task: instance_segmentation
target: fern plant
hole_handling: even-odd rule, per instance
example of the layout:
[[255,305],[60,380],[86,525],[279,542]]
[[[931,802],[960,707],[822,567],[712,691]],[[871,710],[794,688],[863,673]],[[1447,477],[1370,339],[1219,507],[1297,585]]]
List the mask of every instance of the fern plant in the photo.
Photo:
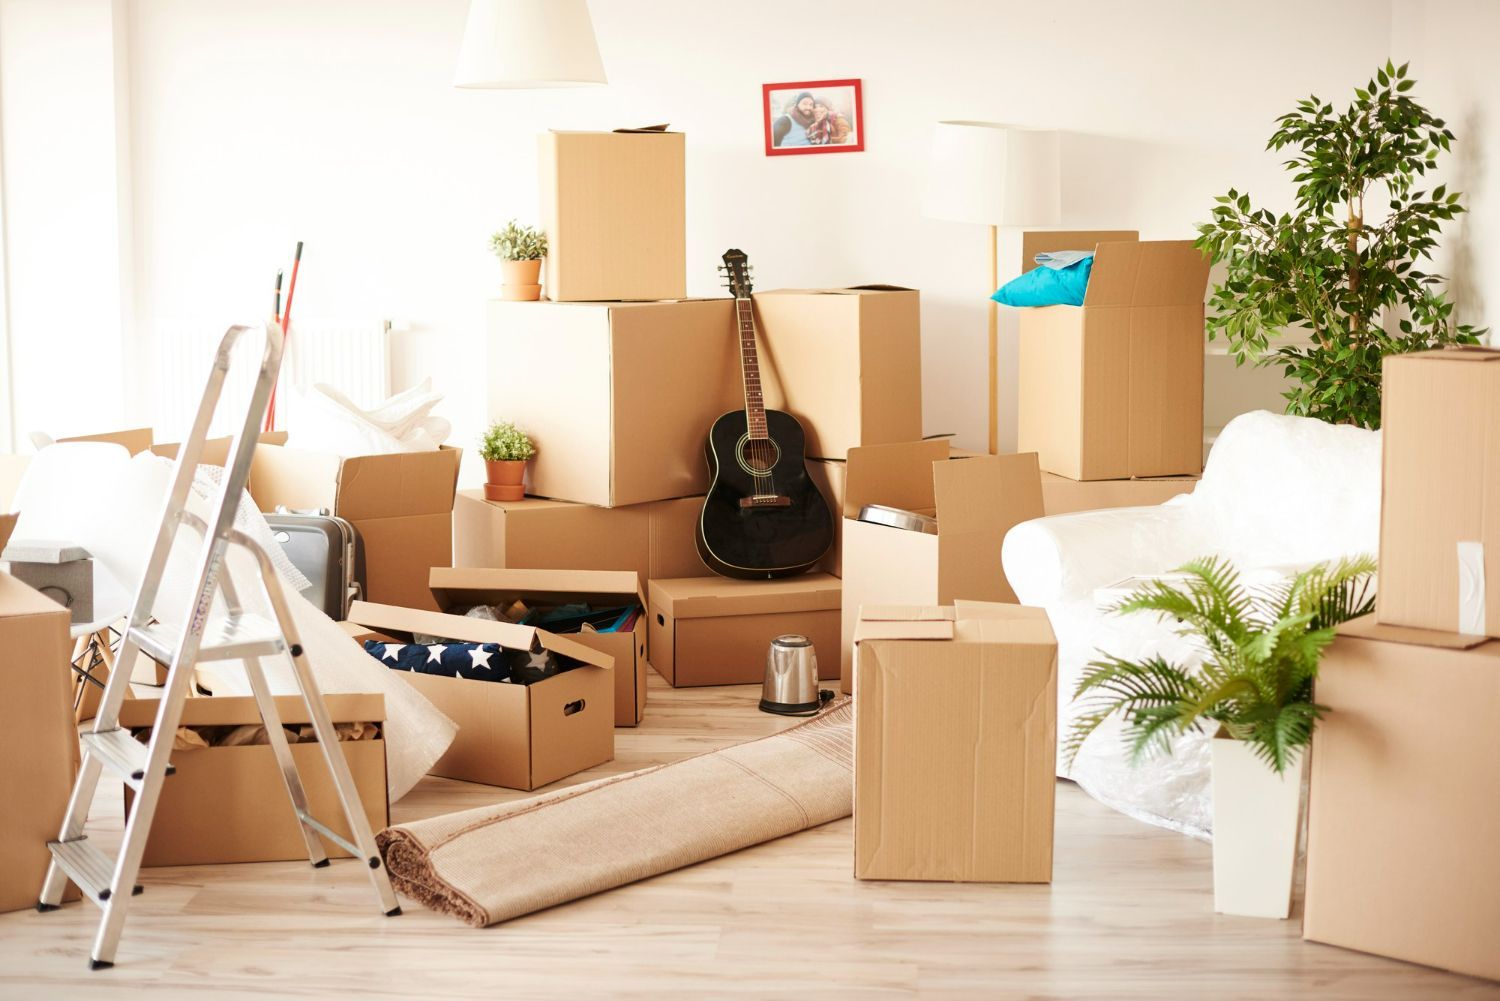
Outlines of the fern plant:
[[536,455],[537,449],[525,431],[512,422],[493,422],[481,438],[479,452],[483,461],[527,461]]
[[511,220],[503,229],[491,235],[490,244],[492,252],[503,261],[522,261],[539,260],[545,257],[547,252],[547,238],[544,232],[535,228],[521,225],[515,220]]
[[1373,610],[1375,559],[1362,556],[1317,565],[1272,588],[1251,592],[1230,562],[1216,557],[1198,558],[1179,569],[1188,579],[1178,586],[1164,581],[1154,581],[1110,609],[1119,614],[1150,612],[1181,622],[1180,634],[1198,641],[1206,657],[1197,672],[1157,657],[1134,662],[1107,654],[1092,662],[1073,695],[1082,710],[1064,743],[1070,766],[1085,740],[1109,717],[1117,715],[1124,720],[1124,735],[1133,763],[1150,753],[1169,753],[1175,736],[1213,724],[1245,743],[1279,775],[1294,761],[1326,709],[1312,701],[1312,686],[1323,650],[1332,641],[1337,624]]

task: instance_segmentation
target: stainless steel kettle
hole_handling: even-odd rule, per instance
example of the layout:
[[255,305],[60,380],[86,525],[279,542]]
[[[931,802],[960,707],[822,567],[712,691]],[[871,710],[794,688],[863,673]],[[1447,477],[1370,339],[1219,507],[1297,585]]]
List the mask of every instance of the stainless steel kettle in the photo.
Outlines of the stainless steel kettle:
[[807,637],[799,634],[786,634],[777,637],[771,642],[768,652],[762,696],[758,707],[763,711],[783,715],[813,715],[832,693],[819,693],[815,647]]

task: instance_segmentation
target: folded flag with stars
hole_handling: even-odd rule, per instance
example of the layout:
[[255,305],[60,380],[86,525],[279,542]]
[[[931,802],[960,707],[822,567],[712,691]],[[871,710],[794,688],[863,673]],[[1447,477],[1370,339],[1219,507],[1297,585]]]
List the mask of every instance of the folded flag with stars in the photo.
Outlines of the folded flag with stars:
[[510,662],[511,652],[494,643],[464,643],[460,642],[428,645],[368,640],[363,644],[366,651],[391,669],[451,677],[509,683],[516,680]]

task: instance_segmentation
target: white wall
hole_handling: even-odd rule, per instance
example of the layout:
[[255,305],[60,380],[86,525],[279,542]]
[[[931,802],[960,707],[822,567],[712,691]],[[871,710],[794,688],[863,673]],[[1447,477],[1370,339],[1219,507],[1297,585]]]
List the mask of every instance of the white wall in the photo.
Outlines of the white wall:
[[[666,121],[688,133],[689,292],[716,295],[714,264],[726,245],[751,253],[760,287],[890,281],[923,289],[925,422],[928,432],[955,431],[968,446],[985,442],[985,230],[921,218],[918,199],[931,122],[948,117],[1006,121],[1068,129],[1064,225],[1139,228],[1146,238],[1190,237],[1218,192],[1235,185],[1278,207],[1290,194],[1276,155],[1263,151],[1275,117],[1307,92],[1342,96],[1392,50],[1398,58],[1432,17],[1362,0],[1221,5],[1182,0],[1071,3],[827,0],[817,5],[776,0],[741,9],[690,0],[593,0],[595,26],[611,85],[578,91],[458,91],[449,86],[467,0],[120,0],[127,10],[135,303],[141,348],[164,326],[202,322],[209,337],[229,318],[264,315],[272,277],[298,238],[308,241],[296,311],[303,316],[387,316],[411,320],[396,361],[403,384],[428,373],[451,396],[447,410],[467,440],[485,414],[478,371],[484,301],[498,278],[485,246],[487,233],[510,216],[535,219],[535,134],[549,127],[598,128]],[[849,75],[864,79],[867,153],[767,159],[761,150],[760,83]],[[1493,229],[1500,194],[1469,181],[1477,208],[1461,239]],[[152,419],[150,386],[136,378],[120,419]],[[1442,107],[1441,94],[1469,94],[1460,77],[1422,92],[1464,132],[1463,113]],[[1001,381],[1013,399],[1013,343],[1008,335]],[[130,351],[132,376],[150,373],[150,351]],[[1435,62],[1458,57],[1421,34]],[[1013,441],[1013,411],[1006,406],[1004,442]],[[1435,75],[1417,54],[1418,79]]]

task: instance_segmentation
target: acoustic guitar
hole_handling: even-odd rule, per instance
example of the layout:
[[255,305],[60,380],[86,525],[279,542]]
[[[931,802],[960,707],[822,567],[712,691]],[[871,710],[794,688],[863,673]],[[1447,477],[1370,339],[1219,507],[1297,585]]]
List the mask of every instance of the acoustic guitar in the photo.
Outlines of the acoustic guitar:
[[706,566],[723,577],[762,579],[795,575],[807,571],[825,555],[832,544],[834,525],[828,503],[808,475],[805,464],[805,435],[799,422],[789,414],[765,408],[759,375],[749,262],[743,251],[732,249],[724,253],[721,271],[735,300],[740,342],[745,408],[721,415],[710,428],[705,450],[712,480],[695,534],[699,553]]

